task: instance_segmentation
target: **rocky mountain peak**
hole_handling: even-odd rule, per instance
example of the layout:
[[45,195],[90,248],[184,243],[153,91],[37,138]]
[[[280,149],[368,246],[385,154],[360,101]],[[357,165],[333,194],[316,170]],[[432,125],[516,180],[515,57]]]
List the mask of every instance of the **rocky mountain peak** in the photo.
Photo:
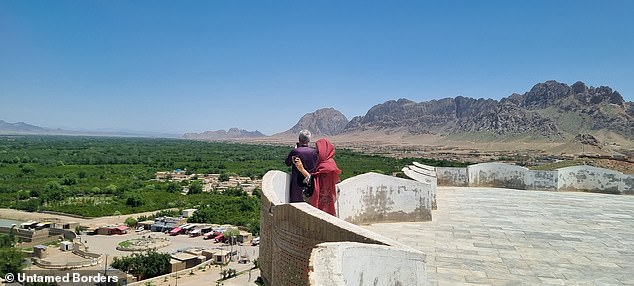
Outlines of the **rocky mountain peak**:
[[323,108],[311,113],[306,114],[299,120],[297,124],[284,133],[291,133],[296,134],[301,130],[306,129],[315,135],[319,135],[332,136],[340,133],[349,121],[348,120],[345,115],[333,108]]
[[623,98],[617,91],[613,91],[610,87],[604,86],[596,88],[587,86],[584,82],[578,81],[571,86],[551,80],[544,83],[538,83],[528,92],[523,95],[513,95],[508,99],[515,100],[521,106],[530,110],[547,108],[553,106],[561,107],[569,109],[578,109],[589,105],[610,104],[615,104],[623,106],[625,102]]
[[[552,80],[550,80],[543,83],[539,83],[533,86],[530,91],[524,94],[523,98],[525,99],[520,103],[522,107],[529,109],[536,109],[545,108],[552,105],[556,104],[560,100],[570,95],[572,90],[571,86]],[[584,86],[586,85],[582,83]]]

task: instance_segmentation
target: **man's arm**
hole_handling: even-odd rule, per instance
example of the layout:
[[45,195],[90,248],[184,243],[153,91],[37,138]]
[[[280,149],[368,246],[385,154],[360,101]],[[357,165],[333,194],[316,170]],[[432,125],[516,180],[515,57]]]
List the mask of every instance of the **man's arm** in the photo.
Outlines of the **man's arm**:
[[293,165],[294,162],[292,161],[292,157],[297,155],[295,155],[295,150],[293,149],[288,155],[285,161],[285,163],[288,167],[289,166]]

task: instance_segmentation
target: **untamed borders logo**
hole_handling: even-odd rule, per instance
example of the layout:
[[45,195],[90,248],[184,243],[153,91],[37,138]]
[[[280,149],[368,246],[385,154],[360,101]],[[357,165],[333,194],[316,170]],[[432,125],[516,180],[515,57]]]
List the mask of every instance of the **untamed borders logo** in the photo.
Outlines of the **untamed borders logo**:
[[108,276],[101,273],[92,272],[89,276],[83,273],[73,272],[69,272],[67,273],[59,273],[55,274],[45,273],[19,273],[15,274],[11,273],[7,273],[4,278],[6,283],[12,283],[17,282],[22,284],[27,283],[71,283],[86,284],[109,283],[117,284],[120,280],[118,276]]

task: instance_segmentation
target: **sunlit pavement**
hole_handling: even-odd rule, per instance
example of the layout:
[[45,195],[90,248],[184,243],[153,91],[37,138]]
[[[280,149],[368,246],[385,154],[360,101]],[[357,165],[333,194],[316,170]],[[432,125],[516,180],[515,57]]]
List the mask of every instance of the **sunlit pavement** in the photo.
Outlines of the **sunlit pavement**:
[[433,218],[432,222],[374,224],[366,228],[406,244],[427,254],[426,270],[430,285],[634,285],[634,196],[562,192],[548,192],[485,188],[457,188],[441,187],[437,195],[438,210],[432,212]]

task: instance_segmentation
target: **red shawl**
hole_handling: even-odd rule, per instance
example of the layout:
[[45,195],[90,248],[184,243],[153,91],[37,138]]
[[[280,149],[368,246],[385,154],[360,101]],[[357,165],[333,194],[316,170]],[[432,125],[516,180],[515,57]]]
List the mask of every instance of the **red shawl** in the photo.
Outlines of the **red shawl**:
[[341,171],[337,166],[333,158],[335,154],[335,148],[329,140],[325,138],[321,138],[316,143],[318,155],[318,162],[312,175],[314,176],[315,190],[310,199],[310,204],[334,216],[336,215],[334,203],[336,199],[336,185],[339,181],[339,175]]

